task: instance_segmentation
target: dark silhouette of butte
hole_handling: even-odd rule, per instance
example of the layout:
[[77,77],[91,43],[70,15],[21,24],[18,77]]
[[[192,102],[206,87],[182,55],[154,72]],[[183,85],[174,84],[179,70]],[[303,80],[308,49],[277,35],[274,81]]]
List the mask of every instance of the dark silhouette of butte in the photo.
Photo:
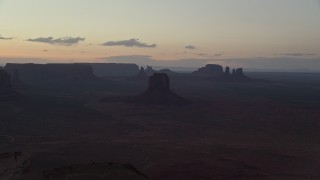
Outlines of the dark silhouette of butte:
[[224,68],[220,65],[212,64],[208,64],[204,67],[202,67],[198,69],[199,70],[193,72],[193,74],[198,75],[207,75],[216,76],[220,76],[224,74],[223,69]]
[[136,98],[136,101],[141,103],[148,104],[169,105],[181,105],[188,104],[188,100],[187,100],[183,98],[171,91],[170,86],[170,81],[168,75],[164,73],[154,73],[149,79],[149,85],[147,90]]

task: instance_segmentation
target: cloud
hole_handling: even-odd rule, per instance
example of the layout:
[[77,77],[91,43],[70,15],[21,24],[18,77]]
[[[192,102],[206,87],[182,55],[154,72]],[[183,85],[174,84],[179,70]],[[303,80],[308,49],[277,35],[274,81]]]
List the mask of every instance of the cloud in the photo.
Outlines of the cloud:
[[204,57],[202,56],[208,56],[208,54],[204,53],[195,53],[195,55]]
[[188,45],[184,47],[187,49],[193,49],[191,50],[196,49],[196,47],[192,45]]
[[178,56],[179,55],[189,55],[187,54],[192,55],[193,55],[201,57],[210,57],[210,55],[205,53],[198,53],[183,51],[185,52],[178,53],[180,52],[175,53],[174,55]]
[[46,44],[60,45],[69,46],[77,44],[81,41],[85,41],[85,38],[77,37],[64,37],[55,39],[52,37],[38,37],[40,38],[30,39],[26,40],[32,42],[48,43]]
[[148,48],[153,48],[157,47],[157,44],[148,44],[140,42],[139,39],[137,39],[131,38],[133,39],[118,41],[110,41],[103,44],[101,45],[106,46],[120,46],[131,47]]
[[313,54],[309,53],[311,54],[305,53],[287,53],[283,54],[273,54],[276,56],[291,56],[295,57],[310,56],[315,56],[318,54]]
[[9,37],[4,37],[0,35],[0,40],[12,40],[13,38],[12,37],[8,38]]

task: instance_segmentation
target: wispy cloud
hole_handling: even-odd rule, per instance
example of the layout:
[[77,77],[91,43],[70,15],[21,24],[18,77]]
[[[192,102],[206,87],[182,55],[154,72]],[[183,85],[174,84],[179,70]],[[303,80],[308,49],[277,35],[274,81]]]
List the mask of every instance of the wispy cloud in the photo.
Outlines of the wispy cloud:
[[208,54],[204,53],[195,53],[195,55],[203,57],[204,56],[208,56]]
[[0,40],[12,40],[14,38],[10,37],[3,37],[1,34],[0,36]]
[[157,47],[157,44],[149,44],[140,42],[139,39],[135,39],[133,38],[128,40],[114,41],[110,41],[103,44],[101,45],[106,46],[120,46],[131,47],[148,48],[153,48]]
[[185,51],[181,53],[178,52],[174,54],[177,56],[180,55],[190,55],[202,57],[209,58],[213,58],[222,57],[223,55],[223,53],[216,54],[212,55],[205,53],[200,53],[202,52],[197,53],[195,52]]
[[276,56],[289,56],[296,57],[311,56],[315,56],[318,54],[306,53],[284,53],[282,54],[273,54]]
[[77,44],[81,42],[81,41],[85,41],[85,38],[79,37],[68,37],[56,38],[56,39],[52,37],[40,37],[38,38],[33,39],[29,39],[26,41],[35,42],[44,43],[56,45],[60,45],[69,46]]
[[184,47],[187,49],[193,49],[191,50],[196,49],[196,47],[192,45],[188,45]]

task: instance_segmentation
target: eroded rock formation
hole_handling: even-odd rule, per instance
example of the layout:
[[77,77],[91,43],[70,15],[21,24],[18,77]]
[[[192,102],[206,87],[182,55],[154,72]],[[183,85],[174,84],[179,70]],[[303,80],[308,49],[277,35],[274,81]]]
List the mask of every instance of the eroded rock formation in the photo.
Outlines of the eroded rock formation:
[[239,77],[243,77],[244,76],[243,72],[243,68],[238,68],[237,70],[236,68],[236,72],[235,75]]
[[225,70],[225,75],[228,76],[230,75],[230,67],[227,66]]
[[193,72],[194,75],[206,76],[207,77],[212,78],[216,80],[227,81],[242,81],[251,79],[249,78],[244,75],[243,68],[232,69],[232,72],[230,68],[230,67],[227,66],[223,72],[223,67],[219,65],[211,64],[209,64],[204,67],[200,68],[196,71]]
[[147,80],[148,78],[148,74],[146,73],[144,68],[142,67],[141,66],[139,73],[132,77],[131,80],[139,81],[140,80]]
[[154,75],[152,74],[157,73],[157,71],[152,68],[154,67],[151,66],[147,66],[145,70],[145,72],[149,75]]

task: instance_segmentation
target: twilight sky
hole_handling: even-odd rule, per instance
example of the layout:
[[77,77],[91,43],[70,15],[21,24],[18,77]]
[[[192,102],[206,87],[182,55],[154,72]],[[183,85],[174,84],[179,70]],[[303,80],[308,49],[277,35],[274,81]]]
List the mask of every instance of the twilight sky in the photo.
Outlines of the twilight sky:
[[178,0],[44,0],[0,0],[0,58],[20,58],[43,59],[65,62],[84,61],[92,61],[97,62],[105,57],[138,55],[148,56],[154,59],[168,60],[183,59],[230,59],[259,57],[268,58],[290,57],[309,58],[320,58],[320,0]]

